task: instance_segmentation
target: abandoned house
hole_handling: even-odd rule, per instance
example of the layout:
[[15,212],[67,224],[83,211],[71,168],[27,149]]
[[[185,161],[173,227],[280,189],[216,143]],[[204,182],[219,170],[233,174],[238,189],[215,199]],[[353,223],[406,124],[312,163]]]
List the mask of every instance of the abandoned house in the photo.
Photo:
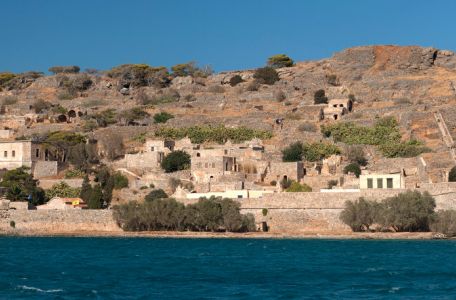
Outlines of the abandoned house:
[[352,111],[353,107],[353,103],[350,99],[346,98],[347,99],[333,99],[329,100],[327,107],[324,108],[324,117],[327,119],[337,120],[339,119],[344,115]]

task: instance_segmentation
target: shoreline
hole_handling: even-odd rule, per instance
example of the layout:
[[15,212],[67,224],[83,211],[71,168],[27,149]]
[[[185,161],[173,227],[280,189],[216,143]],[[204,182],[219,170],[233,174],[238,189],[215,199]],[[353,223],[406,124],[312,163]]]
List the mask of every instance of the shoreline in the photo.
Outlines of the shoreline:
[[350,233],[345,232],[341,233],[337,232],[309,232],[293,233],[261,232],[233,233],[221,232],[223,233],[207,232],[185,232],[163,231],[132,232],[118,231],[92,231],[52,232],[11,230],[0,232],[0,237],[84,237],[127,238],[190,238],[213,239],[307,239],[331,239],[350,240],[354,239],[373,240],[428,240],[437,239],[435,233],[431,232],[399,232],[395,233],[389,232],[364,232],[358,233],[354,232]]

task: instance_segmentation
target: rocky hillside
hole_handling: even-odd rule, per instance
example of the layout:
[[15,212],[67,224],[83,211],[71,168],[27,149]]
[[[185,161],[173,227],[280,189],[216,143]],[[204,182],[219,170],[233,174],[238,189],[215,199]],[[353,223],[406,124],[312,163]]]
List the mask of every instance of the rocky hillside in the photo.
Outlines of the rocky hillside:
[[[370,124],[377,117],[392,115],[399,121],[404,137],[415,137],[437,152],[446,150],[433,113],[438,110],[445,112],[444,117],[448,124],[456,124],[456,115],[451,108],[456,99],[456,57],[453,52],[434,48],[387,46],[365,46],[352,48],[336,53],[333,57],[317,61],[298,62],[294,66],[277,69],[280,80],[271,85],[254,83],[254,70],[224,72],[207,76],[168,76],[159,68],[153,69],[157,76],[146,82],[139,83],[134,81],[136,75],[118,76],[120,68],[105,72],[71,74],[67,73],[41,77],[21,75],[4,85],[0,95],[7,115],[22,115],[38,112],[34,107],[39,99],[67,110],[76,109],[87,112],[90,117],[112,108],[114,124],[95,124],[86,118],[74,123],[33,123],[28,128],[17,127],[17,136],[28,135],[38,132],[67,129],[90,132],[103,137],[108,129],[116,127],[115,132],[122,135],[125,141],[142,132],[152,132],[158,125],[148,118],[139,122],[149,126],[119,129],[115,126],[128,125],[118,117],[129,109],[140,106],[151,115],[160,112],[167,112],[175,116],[165,124],[176,127],[207,124],[223,124],[227,126],[243,126],[274,131],[274,137],[268,142],[271,147],[279,149],[295,140],[318,140],[322,138],[319,129],[320,125],[331,121],[317,122],[317,111],[309,105],[314,105],[314,93],[322,88],[329,99],[349,96],[355,98],[354,111],[343,118],[364,124]],[[274,121],[279,118],[284,118],[283,128],[274,128]],[[243,80],[234,86],[229,81],[238,74]],[[456,128],[451,125],[450,132]]]

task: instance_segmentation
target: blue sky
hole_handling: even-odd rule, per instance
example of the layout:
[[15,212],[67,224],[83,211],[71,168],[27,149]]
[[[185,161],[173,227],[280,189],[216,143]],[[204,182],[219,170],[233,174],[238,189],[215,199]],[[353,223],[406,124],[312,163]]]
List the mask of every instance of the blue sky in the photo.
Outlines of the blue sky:
[[116,65],[126,63],[146,63],[156,66],[163,65],[168,67],[177,63],[196,61],[202,65],[210,65],[217,71],[253,68],[264,65],[266,58],[276,53],[285,53],[298,61],[328,57],[342,49],[359,45],[388,44],[433,46],[442,49],[456,50],[455,19],[456,1],[440,1],[434,5],[432,1],[412,0],[344,0],[288,0],[232,0],[228,1],[208,0],[143,0],[73,0],[2,0],[0,7],[0,71],[20,72],[30,70],[46,71],[52,65],[78,65],[82,68],[108,69]]

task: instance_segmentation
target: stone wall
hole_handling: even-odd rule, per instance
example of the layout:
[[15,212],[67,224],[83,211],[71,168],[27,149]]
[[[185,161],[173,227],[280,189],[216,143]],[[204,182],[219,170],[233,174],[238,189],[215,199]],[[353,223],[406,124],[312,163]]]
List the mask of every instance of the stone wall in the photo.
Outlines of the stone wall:
[[44,189],[48,189],[52,188],[52,186],[61,182],[64,182],[73,188],[78,188],[82,186],[83,180],[82,178],[76,178],[72,179],[40,179],[38,183],[39,187],[43,188]]
[[35,161],[33,165],[33,174],[34,178],[38,179],[40,178],[53,176],[57,175],[58,171],[58,162],[56,161]]
[[114,221],[111,210],[35,210],[9,210],[9,216],[6,218],[0,218],[0,231],[10,231],[14,229],[9,225],[12,220],[15,224],[15,231],[34,233],[39,232],[44,234],[63,233],[81,232],[88,231],[122,231]]

